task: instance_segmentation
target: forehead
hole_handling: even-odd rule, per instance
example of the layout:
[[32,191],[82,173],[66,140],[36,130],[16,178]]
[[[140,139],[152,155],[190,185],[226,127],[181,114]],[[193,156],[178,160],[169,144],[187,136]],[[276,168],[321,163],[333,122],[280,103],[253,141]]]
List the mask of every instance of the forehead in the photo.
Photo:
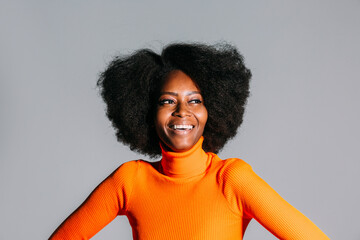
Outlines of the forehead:
[[173,92],[192,91],[196,91],[200,92],[200,90],[196,83],[187,75],[183,72],[179,70],[175,70],[171,72],[170,72],[166,79],[164,80],[162,85],[161,88],[161,92],[169,92],[169,91]]

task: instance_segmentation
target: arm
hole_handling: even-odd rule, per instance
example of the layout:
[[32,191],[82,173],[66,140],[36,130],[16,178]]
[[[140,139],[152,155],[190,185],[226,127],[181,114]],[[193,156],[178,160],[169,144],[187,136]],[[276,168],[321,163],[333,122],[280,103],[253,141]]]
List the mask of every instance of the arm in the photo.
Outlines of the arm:
[[131,194],[131,190],[137,167],[136,162],[129,162],[122,165],[103,181],[95,189],[83,203],[60,225],[50,237],[51,240],[70,239],[89,239],[114,219],[118,215],[125,214]]
[[227,179],[229,179],[237,197],[237,203],[242,210],[243,214],[251,217],[255,219],[263,226],[277,237],[280,239],[303,240],[307,239],[326,240],[330,240],[318,227],[305,216],[287,202],[273,189],[262,179],[254,173],[250,165],[241,160],[235,160],[229,167],[227,173]]

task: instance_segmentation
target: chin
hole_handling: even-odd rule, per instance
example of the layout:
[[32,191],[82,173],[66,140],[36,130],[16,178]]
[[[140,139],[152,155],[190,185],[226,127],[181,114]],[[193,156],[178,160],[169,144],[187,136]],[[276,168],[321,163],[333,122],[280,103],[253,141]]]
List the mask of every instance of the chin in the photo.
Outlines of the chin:
[[173,141],[169,144],[166,145],[173,151],[178,152],[183,152],[188,150],[192,148],[196,143],[196,141],[194,140],[190,140],[186,141],[182,140],[180,141],[182,142],[178,143],[175,141]]

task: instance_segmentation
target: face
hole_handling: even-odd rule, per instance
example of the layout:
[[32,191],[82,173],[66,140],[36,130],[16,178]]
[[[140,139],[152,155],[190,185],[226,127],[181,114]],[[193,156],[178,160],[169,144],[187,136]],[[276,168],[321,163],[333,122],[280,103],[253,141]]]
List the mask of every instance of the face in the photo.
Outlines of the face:
[[171,150],[179,152],[188,150],[197,143],[203,133],[208,116],[207,110],[204,105],[202,96],[199,89],[191,78],[181,71],[177,70],[172,72],[164,82],[161,88],[156,111],[155,124],[156,132],[163,143]]

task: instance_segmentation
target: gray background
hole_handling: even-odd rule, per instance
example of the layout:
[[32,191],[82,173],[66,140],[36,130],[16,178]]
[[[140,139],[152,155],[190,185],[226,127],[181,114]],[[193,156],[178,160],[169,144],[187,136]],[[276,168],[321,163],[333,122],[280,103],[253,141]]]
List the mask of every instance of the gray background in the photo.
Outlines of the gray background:
[[[129,53],[139,48],[148,47],[156,50],[173,41],[196,41],[215,43],[224,40],[236,45],[244,56],[253,73],[250,97],[244,122],[236,138],[231,141],[220,154],[220,158],[239,157],[251,164],[254,170],[287,200],[311,219],[332,239],[359,240],[360,192],[359,134],[360,6],[360,0],[330,1],[199,1],[2,1],[0,3],[0,171],[0,239],[46,239],[52,232],[86,197],[97,184],[123,162],[144,157],[131,152],[115,140],[114,132],[104,114],[104,106],[98,94],[95,84],[99,73],[117,53]],[[93,239],[131,239],[131,229],[125,217],[118,217]],[[245,235],[245,239],[276,239],[253,220]]]

